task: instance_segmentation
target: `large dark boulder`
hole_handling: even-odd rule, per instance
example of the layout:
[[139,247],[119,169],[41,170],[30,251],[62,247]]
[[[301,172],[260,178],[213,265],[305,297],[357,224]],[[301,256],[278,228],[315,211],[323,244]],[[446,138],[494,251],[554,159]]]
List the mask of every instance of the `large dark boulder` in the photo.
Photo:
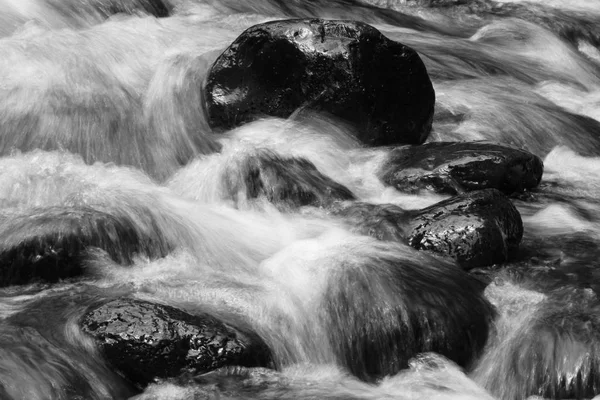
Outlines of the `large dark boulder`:
[[283,157],[266,150],[261,150],[243,159],[237,169],[229,173],[225,178],[228,191],[235,200],[239,200],[241,194],[245,195],[246,199],[264,198],[281,207],[292,207],[309,206],[324,207],[330,205],[335,201],[354,200],[354,195],[349,189],[320,173],[313,163],[304,158],[292,157]]
[[509,257],[517,252],[523,233],[523,227],[520,214],[510,200],[500,192],[494,189],[485,189],[456,196],[421,210],[405,210],[397,206],[387,204],[381,205],[362,203],[340,204],[333,209],[332,213],[343,218],[356,233],[372,236],[378,239],[406,243],[417,249],[430,251],[451,257],[465,269],[486,266],[507,261]]
[[540,158],[526,151],[495,144],[482,142],[434,142],[416,146],[402,146],[392,150],[378,173],[381,180],[386,184],[392,186],[401,191],[413,192],[422,189],[431,189],[437,192],[455,194],[473,190],[494,188],[508,194],[534,188],[540,183],[543,171],[543,163]]
[[494,189],[486,189],[479,191],[469,192],[446,200],[414,213],[409,224],[408,244],[417,249],[434,251],[451,256],[465,269],[505,262],[512,255],[516,252],[523,235],[522,219],[518,211],[509,199],[500,192]]
[[254,26],[240,35],[215,62],[210,71],[204,88],[206,109],[210,126],[216,130],[229,129],[262,116],[287,117],[300,108],[326,112],[353,124],[358,130],[359,139],[370,145],[381,145],[401,143],[420,144],[426,139],[431,129],[435,99],[435,94],[424,64],[414,50],[384,37],[378,30],[364,23],[352,21],[329,21],[317,19],[301,19],[270,22]]
[[173,307],[137,300],[124,298],[109,302],[93,310],[83,317],[81,324],[83,331],[94,338],[108,360],[121,374],[140,387],[147,385],[155,378],[175,377],[185,373],[204,373],[227,365],[252,366],[267,366],[272,362],[269,350],[261,339],[257,336],[229,326],[208,315],[192,315]]

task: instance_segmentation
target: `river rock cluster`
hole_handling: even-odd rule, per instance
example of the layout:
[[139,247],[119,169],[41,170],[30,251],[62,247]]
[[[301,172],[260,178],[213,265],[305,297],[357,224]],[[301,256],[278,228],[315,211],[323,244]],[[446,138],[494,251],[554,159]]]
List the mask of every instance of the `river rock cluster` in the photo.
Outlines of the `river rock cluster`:
[[[406,212],[388,207],[384,217],[379,212],[384,206],[350,204],[334,206],[334,213],[360,219],[358,231],[383,239],[397,238],[416,248],[451,256],[466,268],[489,265],[505,261],[517,250],[522,234],[522,223],[518,212],[506,196],[535,188],[542,180],[543,164],[540,158],[524,150],[486,142],[434,142],[423,144],[430,132],[435,100],[432,84],[423,63],[414,50],[388,39],[368,24],[351,21],[315,20],[278,21],[257,25],[244,32],[216,60],[209,72],[204,89],[208,119],[214,131],[225,130],[265,116],[288,117],[300,108],[331,114],[354,127],[361,142],[369,146],[392,146],[377,174],[383,183],[404,192],[427,190],[459,196],[416,212]],[[325,176],[316,178],[317,170],[307,161],[292,160],[276,163],[274,158],[262,154],[247,163],[256,166],[247,169],[246,185],[252,197],[262,190],[272,202],[292,201],[297,205],[313,204],[324,205],[325,201],[318,193],[329,192],[333,201],[350,200],[353,195]],[[396,225],[390,235],[371,228],[382,217],[387,219],[384,225]],[[304,174],[313,175],[310,181],[289,173],[289,168]]]
[[[370,25],[349,21],[328,21],[312,19],[269,22],[247,29],[212,65],[203,89],[208,120],[214,132],[221,132],[266,116],[289,117],[300,108],[330,114],[356,129],[358,139],[367,146],[389,146],[389,152],[377,174],[382,183],[408,193],[427,191],[451,195],[448,199],[420,210],[405,210],[395,205],[360,203],[350,189],[321,173],[308,159],[283,157],[267,152],[259,152],[243,160],[242,179],[228,181],[228,190],[234,195],[243,187],[247,198],[263,197],[275,205],[296,208],[306,206],[325,208],[357,232],[384,241],[395,241],[455,262],[464,270],[504,263],[516,254],[523,234],[522,218],[509,197],[535,188],[541,181],[543,165],[539,157],[523,150],[486,142],[425,142],[430,132],[435,100],[435,95],[425,67],[414,50],[386,38]],[[126,377],[139,385],[147,384],[154,377],[177,377],[184,373],[201,374],[224,365],[269,366],[271,356],[258,337],[251,340],[209,317],[204,319],[166,306],[123,299],[90,311],[82,321],[83,329],[97,340],[106,357]],[[416,313],[404,331],[389,332],[389,342],[411,340],[385,356],[387,345],[369,344],[367,328],[357,326],[353,343],[340,343],[340,362],[361,379],[373,380],[405,368],[409,357],[421,351],[434,349],[468,368],[486,342],[488,326],[494,313],[482,297],[477,279],[450,268],[444,280],[459,279],[472,307],[479,302],[477,316],[466,319],[476,330],[461,331],[466,320],[445,319],[433,314],[421,323]],[[416,291],[408,308],[421,306],[424,313],[435,313],[452,294],[429,303]],[[325,306],[335,308],[330,315],[339,315],[351,300],[343,293],[334,294]],[[429,325],[435,320],[444,325],[441,329],[459,333],[438,337]],[[372,330],[382,329],[379,324],[386,318],[395,318],[382,311],[381,322],[375,315]],[[332,322],[331,333],[346,327]],[[364,292],[364,299],[377,294]]]
[[[337,346],[341,364],[358,377],[371,382],[407,367],[409,358],[424,351],[438,351],[466,369],[471,368],[485,345],[496,312],[483,296],[484,283],[468,270],[501,264],[516,256],[523,236],[523,221],[511,199],[538,186],[544,169],[540,158],[524,150],[486,142],[427,142],[432,126],[436,95],[424,64],[415,50],[387,38],[374,28],[360,22],[307,19],[269,22],[252,27],[239,36],[213,63],[202,89],[207,120],[215,134],[267,116],[287,118],[302,109],[330,115],[355,129],[357,139],[366,146],[387,146],[389,152],[376,174],[381,183],[406,193],[427,191],[452,197],[418,210],[406,210],[396,205],[359,202],[353,191],[320,172],[313,163],[300,157],[285,157],[262,151],[244,160],[242,185],[247,198],[261,198],[284,208],[319,207],[355,232],[377,239],[367,244],[375,249],[379,242],[396,242],[425,252],[432,265],[400,262],[389,256],[363,258],[373,268],[399,269],[394,273],[379,271],[363,282],[352,269],[336,278],[350,287],[354,280],[364,283],[354,296],[333,290],[325,300],[325,318],[331,317],[331,334],[347,327],[334,319],[351,313],[372,314],[368,326],[352,326],[351,340]],[[140,389],[158,379],[198,375],[226,366],[276,368],[271,351],[259,335],[220,321],[217,315],[198,315],[157,303],[124,297],[91,307],[79,323],[83,331],[92,338],[115,370]],[[38,280],[53,282],[83,273],[81,263],[90,247],[101,248],[115,264],[131,265],[131,256],[122,246],[152,259],[166,256],[176,245],[149,232],[144,236],[135,231],[133,217],[116,219],[93,208],[66,212],[56,208],[54,215],[24,216],[2,226],[7,231],[31,228],[31,237],[19,243],[2,242],[0,250],[0,285],[24,284]],[[369,310],[371,296],[382,296],[382,302],[394,300],[399,302],[389,309]],[[545,353],[535,335],[528,334],[529,343],[517,342],[514,346],[532,345],[525,351]],[[61,222],[59,229],[41,238],[33,227]],[[455,291],[436,291],[432,276],[450,282]],[[553,394],[561,378],[552,376],[544,386],[544,393]],[[401,329],[392,329],[385,323],[392,318],[401,320]],[[375,332],[389,342],[373,344],[369,338]],[[228,190],[232,195],[240,193],[240,187],[230,180]],[[451,315],[445,315],[444,305],[455,302]],[[586,374],[585,387],[598,384]],[[563,330],[547,333],[542,334],[563,335]],[[381,287],[384,294],[370,291]]]

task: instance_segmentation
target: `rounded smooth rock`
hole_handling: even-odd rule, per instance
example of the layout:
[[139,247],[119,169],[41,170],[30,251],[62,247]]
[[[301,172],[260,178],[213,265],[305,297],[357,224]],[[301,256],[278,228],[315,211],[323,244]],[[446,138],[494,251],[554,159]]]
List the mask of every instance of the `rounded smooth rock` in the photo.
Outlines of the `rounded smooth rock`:
[[212,66],[204,86],[205,104],[210,126],[216,131],[229,129],[265,116],[288,117],[299,109],[308,109],[331,114],[357,127],[359,140],[369,145],[410,144],[424,143],[431,130],[435,99],[434,90],[423,62],[414,50],[400,43],[388,39],[372,26],[360,22],[313,19],[300,19],[269,22],[251,27],[239,36],[221,55]]
[[459,265],[466,269],[490,265],[507,261],[509,257],[516,252],[523,235],[523,226],[521,217],[518,211],[509,199],[500,192],[494,189],[487,189],[479,191],[469,192],[443,201],[421,210],[414,212],[410,221],[408,231],[408,245],[420,250],[428,250],[450,256],[456,260]]

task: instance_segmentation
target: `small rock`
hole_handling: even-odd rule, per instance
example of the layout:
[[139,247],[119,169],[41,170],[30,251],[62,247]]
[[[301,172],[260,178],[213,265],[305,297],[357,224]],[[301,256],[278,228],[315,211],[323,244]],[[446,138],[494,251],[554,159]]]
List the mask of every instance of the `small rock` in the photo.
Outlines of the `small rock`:
[[414,192],[423,189],[430,189],[442,193],[455,194],[475,190],[494,188],[508,194],[534,188],[540,183],[543,172],[543,163],[540,158],[526,151],[484,142],[433,142],[417,146],[404,146],[393,149],[379,172],[380,179],[386,184],[392,186],[401,191]]
[[291,207],[308,206],[325,207],[335,201],[354,200],[354,195],[349,189],[319,172],[313,163],[303,158],[289,157],[281,157],[272,152],[263,150],[244,159],[240,168],[235,171],[235,176],[227,176],[228,190],[233,197],[237,196],[242,187],[247,199],[264,197],[273,204]]
[[494,189],[486,189],[456,196],[421,210],[412,213],[409,227],[408,244],[419,250],[428,250],[444,254],[453,257],[463,268],[468,269],[505,262],[517,250],[523,234],[523,226],[521,216],[510,200],[500,192]]
[[520,214],[508,198],[494,188],[466,193],[448,199],[421,210],[409,211],[391,204],[345,203],[336,205],[331,213],[340,216],[351,226],[354,232],[374,237],[380,240],[389,240],[408,244],[416,249],[432,251],[455,259],[462,268],[469,269],[505,262],[510,256],[517,251],[523,234],[523,228]]

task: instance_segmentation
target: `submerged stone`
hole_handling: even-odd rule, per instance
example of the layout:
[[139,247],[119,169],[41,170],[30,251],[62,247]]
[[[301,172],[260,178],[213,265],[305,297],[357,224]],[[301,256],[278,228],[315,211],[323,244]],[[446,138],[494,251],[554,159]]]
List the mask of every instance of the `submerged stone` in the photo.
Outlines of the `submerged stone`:
[[391,241],[406,243],[409,235],[408,225],[410,221],[410,212],[398,206],[390,204],[375,204],[356,202],[351,203],[341,203],[336,205],[332,210],[332,214],[342,217],[345,222],[350,225],[353,232],[373,237],[380,240]]
[[334,255],[339,264],[330,274],[321,312],[329,337],[340,363],[356,376],[367,381],[374,381],[395,374],[409,366],[409,360],[423,352],[436,352],[464,367],[468,369],[479,354],[487,340],[489,325],[494,314],[493,308],[482,296],[483,285],[452,263],[440,260],[406,246],[388,242],[376,241],[367,246],[360,240],[351,241]]
[[[29,283],[35,281],[55,282],[61,279],[78,276],[84,273],[84,264],[91,251],[99,249],[107,254],[110,259],[122,265],[131,265],[136,254],[156,259],[165,256],[175,247],[157,231],[149,231],[140,227],[140,221],[124,215],[117,216],[89,208],[51,207],[44,209],[37,209],[15,215],[5,215],[0,218],[0,287],[4,286]],[[156,221],[148,214],[142,218],[147,219],[150,226],[156,226]]]
[[383,182],[401,191],[413,192],[422,189],[431,189],[437,192],[455,194],[473,190],[494,188],[508,194],[534,188],[540,183],[543,171],[543,163],[540,158],[527,151],[490,143],[478,142],[434,142],[416,146],[404,146],[393,149],[378,174]]
[[513,327],[511,334],[500,344],[496,344],[487,352],[474,374],[475,379],[498,399],[524,399],[534,395],[547,399],[588,399],[600,394],[600,337],[598,333],[600,328],[600,305],[596,297],[584,291],[571,290],[569,296],[561,299],[553,298],[540,303],[528,318],[521,318],[519,325]]
[[343,230],[332,230],[316,238],[296,241],[264,262],[261,267],[279,281],[301,312],[287,312],[274,322],[273,330],[287,335],[289,328],[301,325],[293,344],[316,354],[334,354],[338,365],[360,379],[370,383],[408,368],[410,359],[424,352],[435,352],[466,368],[477,358],[487,340],[489,325],[494,315],[493,307],[483,296],[484,285],[453,263],[416,250],[406,245],[352,234]]
[[372,145],[381,145],[403,143],[416,144],[424,142],[431,129],[435,99],[435,94],[425,67],[417,53],[410,48],[386,38],[376,29],[364,23],[353,21],[331,21],[316,19],[267,22],[248,29],[233,42],[216,61],[209,72],[204,89],[209,123],[216,130],[229,129],[264,116],[288,117],[300,108],[326,112],[354,125],[362,142]]
[[444,254],[452,257],[465,269],[505,262],[517,250],[523,234],[523,226],[521,216],[510,200],[500,192],[494,189],[486,189],[456,196],[421,210],[412,213],[409,225],[408,245],[420,250],[428,250]]
[[185,373],[204,373],[224,366],[235,365],[248,367],[259,366],[267,366],[272,362],[269,350],[258,336],[229,326],[207,314],[192,315],[173,307],[137,300],[124,298],[109,302],[93,310],[83,317],[81,324],[83,331],[94,338],[108,360],[120,373],[138,386],[143,387],[157,378],[176,377]]
[[349,189],[319,172],[313,163],[303,158],[291,157],[283,157],[269,151],[261,151],[244,159],[240,168],[235,173],[240,175],[238,180],[230,175],[226,177],[229,191],[234,198],[239,196],[240,189],[244,193],[247,199],[252,199],[264,197],[270,202],[277,205],[293,207],[308,206],[325,207],[336,201],[355,200],[354,195]]
[[470,271],[488,282],[496,280],[503,281],[507,280],[529,290],[533,290],[543,293],[553,293],[566,287],[582,289],[590,289],[600,296],[600,242],[586,231],[574,233],[562,233],[553,235],[532,237],[526,233],[521,243],[517,260],[505,265]]

